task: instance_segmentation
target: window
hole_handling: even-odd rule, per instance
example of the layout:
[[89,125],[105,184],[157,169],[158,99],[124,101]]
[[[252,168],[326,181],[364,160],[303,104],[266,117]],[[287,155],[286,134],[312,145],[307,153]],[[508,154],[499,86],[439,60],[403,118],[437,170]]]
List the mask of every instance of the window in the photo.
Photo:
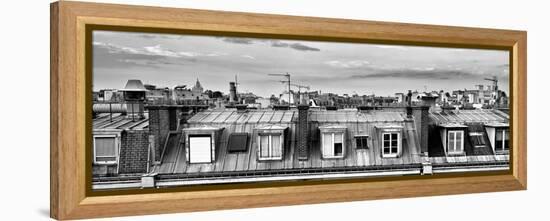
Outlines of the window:
[[336,158],[343,157],[344,145],[344,133],[338,132],[340,133],[322,133],[323,155],[323,157],[330,158]]
[[382,134],[383,152],[383,157],[396,157],[398,156],[399,142],[399,133],[384,133]]
[[464,131],[460,131],[452,130],[450,131],[448,131],[448,133],[447,152],[450,154],[462,154],[464,145],[463,144],[463,137]]
[[116,155],[117,144],[116,141],[116,136],[97,136],[95,137],[94,138],[94,162],[99,163],[109,164],[116,163],[117,160]]
[[265,160],[282,159],[282,135],[280,134],[259,134],[260,154],[259,158],[261,159],[259,160]]
[[507,129],[498,129],[496,130],[495,139],[495,149],[497,152],[508,151],[509,149],[509,130]]
[[362,135],[360,136],[355,136],[356,146],[357,149],[368,149],[368,136]]
[[243,152],[247,150],[247,142],[248,134],[246,133],[232,133],[229,138],[228,147],[228,151],[231,152]]
[[195,135],[189,137],[189,138],[190,160],[189,158],[190,163],[208,163],[212,162],[212,149],[211,136],[209,135]]
[[469,135],[471,139],[472,143],[475,147],[482,147],[486,145],[486,142],[484,137],[485,133],[481,132],[470,132]]

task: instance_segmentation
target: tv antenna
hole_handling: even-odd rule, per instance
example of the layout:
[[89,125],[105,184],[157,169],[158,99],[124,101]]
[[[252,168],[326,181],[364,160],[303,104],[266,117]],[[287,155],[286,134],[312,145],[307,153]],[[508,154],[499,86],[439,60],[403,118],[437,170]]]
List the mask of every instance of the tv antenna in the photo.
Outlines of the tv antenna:
[[290,93],[291,87],[291,75],[287,72],[284,74],[268,74],[268,76],[282,76],[286,78],[287,79],[280,82],[285,83],[289,84],[288,85],[288,102],[290,107],[291,91]]

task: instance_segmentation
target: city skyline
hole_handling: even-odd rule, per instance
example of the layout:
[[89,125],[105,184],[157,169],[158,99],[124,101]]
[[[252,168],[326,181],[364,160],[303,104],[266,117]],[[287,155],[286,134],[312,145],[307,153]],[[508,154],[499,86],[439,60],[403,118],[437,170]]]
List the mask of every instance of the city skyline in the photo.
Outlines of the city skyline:
[[198,78],[205,89],[227,93],[229,90],[228,83],[238,76],[239,92],[250,92],[263,97],[280,94],[289,88],[279,82],[285,78],[267,75],[290,73],[293,83],[310,86],[311,90],[340,94],[379,95],[385,96],[409,90],[428,91],[474,89],[477,84],[490,85],[484,78],[495,76],[499,79],[499,89],[508,93],[509,57],[508,51],[387,45],[263,39],[138,33],[99,31],[93,31],[93,53],[94,57],[93,86],[94,91],[101,89],[121,89],[127,79],[139,79],[148,84],[171,88],[176,85],[187,85],[190,89]]

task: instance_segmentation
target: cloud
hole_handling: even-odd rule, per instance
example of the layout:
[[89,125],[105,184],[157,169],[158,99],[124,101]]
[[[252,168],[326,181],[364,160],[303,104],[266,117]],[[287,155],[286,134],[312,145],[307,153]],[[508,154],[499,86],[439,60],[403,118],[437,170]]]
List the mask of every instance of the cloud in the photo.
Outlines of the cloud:
[[256,58],[250,55],[241,55],[241,57],[251,59],[256,59]]
[[165,49],[160,45],[150,46],[146,46],[142,48],[136,48],[123,46],[109,43],[99,42],[93,42],[94,47],[102,48],[107,50],[111,53],[119,53],[141,55],[157,56],[166,57],[176,58],[189,57],[210,57],[223,56],[228,54],[226,53],[217,52],[209,53],[204,53],[181,51],[176,51]]
[[406,46],[389,45],[375,45],[375,47],[383,49],[392,49],[401,50],[405,51],[409,49],[407,48],[411,48]]
[[318,48],[313,47],[300,43],[290,43],[278,40],[256,39],[248,38],[226,37],[222,37],[221,39],[225,42],[229,43],[240,44],[250,45],[255,44],[266,44],[271,46],[272,47],[284,48],[288,48],[301,51],[320,51],[320,49]]
[[180,35],[162,34],[139,34],[138,37],[146,39],[171,39],[176,40],[184,38],[184,36]]
[[223,38],[222,38],[224,42],[230,43],[241,44],[253,44],[254,42],[254,40],[249,38],[237,38],[229,37],[225,37]]
[[347,69],[364,67],[365,66],[369,66],[371,63],[369,61],[363,60],[351,60],[347,61],[331,60],[333,61],[328,61],[324,63],[335,68],[342,68]]
[[196,61],[195,54],[186,52],[176,52],[162,49],[160,46],[154,46],[139,48],[128,47],[109,43],[97,42],[93,42],[93,55],[94,67],[128,68],[135,66],[140,66],[152,68],[157,68],[163,65],[183,65],[187,63]]
[[154,46],[150,46],[144,47],[145,54],[146,53],[153,55],[156,55],[170,57],[178,58],[183,57],[196,57],[200,55],[200,54],[192,52],[176,52],[171,50],[165,49],[163,49],[160,45],[156,45]]
[[385,70],[377,71],[373,73],[367,74],[354,74],[349,78],[356,79],[379,78],[397,78],[420,79],[440,80],[463,79],[472,79],[480,77],[480,75],[469,72],[458,70],[443,69],[427,68],[422,69],[416,68],[406,69]]
[[274,40],[272,41],[271,42],[271,46],[273,47],[290,48],[301,51],[320,51],[320,49],[312,47],[299,43],[288,43],[280,41]]

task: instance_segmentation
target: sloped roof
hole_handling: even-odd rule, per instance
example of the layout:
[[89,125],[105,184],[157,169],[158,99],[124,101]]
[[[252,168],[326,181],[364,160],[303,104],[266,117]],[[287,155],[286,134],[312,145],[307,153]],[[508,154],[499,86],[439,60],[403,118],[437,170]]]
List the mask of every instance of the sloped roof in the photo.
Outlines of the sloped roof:
[[126,116],[119,113],[113,113],[111,117],[109,113],[102,113],[97,115],[97,117],[93,119],[93,130],[140,130],[148,128],[149,122],[148,115],[146,112],[145,118],[141,119],[134,119],[134,121]]
[[289,127],[277,125],[265,125],[261,126],[254,129],[261,130],[284,130],[288,128]]
[[473,123],[483,123],[487,124],[494,123],[507,123],[509,120],[509,115],[501,111],[497,110],[483,109],[478,110],[470,110],[448,111],[434,112],[430,112],[430,117],[432,121],[436,124],[441,125],[452,123],[458,123],[462,124]]
[[206,126],[201,126],[199,127],[184,128],[181,130],[186,131],[215,131],[223,129],[223,128],[218,127]]
[[[253,172],[270,173],[298,170],[302,171],[342,169],[389,170],[399,168],[406,168],[419,167],[421,163],[419,142],[416,131],[414,121],[404,121],[404,113],[394,112],[374,111],[370,113],[363,113],[356,110],[344,110],[332,111],[310,110],[309,115],[311,123],[308,128],[309,140],[309,151],[307,160],[299,160],[297,148],[297,122],[298,112],[294,110],[250,110],[246,113],[228,109],[224,110],[210,110],[198,113],[190,119],[186,126],[195,127],[202,125],[226,127],[221,133],[216,147],[217,151],[216,161],[210,164],[189,164],[185,158],[185,150],[182,145],[167,146],[167,153],[161,161],[161,165],[154,167],[152,171],[161,174],[177,174],[183,176],[200,176],[205,174],[226,173],[246,173]],[[274,161],[257,161],[258,145],[255,129],[266,125],[281,126],[286,128],[283,159]],[[346,129],[345,141],[346,157],[339,159],[322,159],[319,127],[337,125]],[[398,125],[403,128],[402,156],[398,158],[382,158],[380,139],[376,134],[375,126]],[[251,136],[245,152],[229,153],[228,148],[230,136],[234,133],[247,133]],[[368,149],[356,149],[355,135],[370,135],[368,141]]]
[[[188,120],[189,123],[197,123],[206,124],[211,123],[230,124],[234,123],[261,124],[265,124],[292,123],[297,121],[298,115],[298,111],[294,109],[288,110],[273,110],[269,109],[251,110],[247,112],[239,112],[234,109],[227,109],[223,110],[209,110],[198,113]],[[378,111],[374,111],[366,113],[355,110],[339,110],[335,111],[317,110],[309,110],[309,121],[319,123],[342,123],[365,122],[402,122],[405,118],[404,113],[400,112]]]

